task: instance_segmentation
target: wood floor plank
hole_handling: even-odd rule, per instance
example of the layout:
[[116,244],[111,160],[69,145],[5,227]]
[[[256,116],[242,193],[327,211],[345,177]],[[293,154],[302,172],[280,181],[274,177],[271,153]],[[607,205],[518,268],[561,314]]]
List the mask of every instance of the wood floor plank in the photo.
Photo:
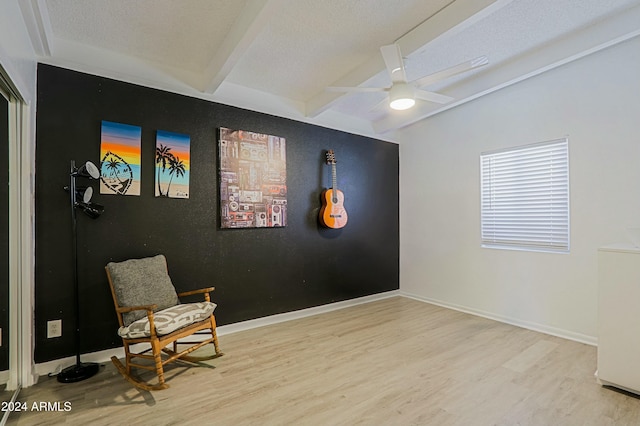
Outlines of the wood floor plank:
[[135,389],[120,376],[111,364],[105,365],[97,376],[80,383],[60,384],[53,378],[43,378],[36,386],[22,390],[18,400],[31,404],[36,401],[70,401],[70,412],[34,412],[14,413],[9,419],[8,425],[147,425],[466,425],[640,425],[640,400],[629,394],[602,387],[594,381],[597,348],[401,297],[396,297],[311,317],[223,336],[219,339],[226,356],[206,362],[215,368],[172,366],[166,371],[170,389],[151,393]]
[[558,343],[552,342],[548,340],[542,340],[537,342],[504,364],[503,366],[514,371],[521,373],[536,365],[536,363],[558,347]]

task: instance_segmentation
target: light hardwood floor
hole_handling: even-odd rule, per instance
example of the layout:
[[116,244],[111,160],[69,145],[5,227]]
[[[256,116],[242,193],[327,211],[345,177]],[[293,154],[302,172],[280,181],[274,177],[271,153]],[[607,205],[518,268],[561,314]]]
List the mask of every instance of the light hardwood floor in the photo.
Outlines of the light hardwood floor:
[[[5,402],[10,400],[13,394],[13,392],[9,391],[6,390],[6,386],[7,385],[4,384],[0,385],[0,402]],[[0,418],[2,417],[2,413],[0,411]]]
[[119,375],[110,363],[91,379],[75,384],[60,384],[53,378],[43,378],[36,386],[22,390],[18,399],[31,407],[34,402],[71,402],[71,410],[67,412],[25,412],[11,414],[8,425],[428,425],[640,425],[640,400],[633,396],[598,385],[594,379],[597,348],[400,297],[395,297],[329,313],[219,337],[225,356],[208,362],[215,368],[177,366],[168,370],[169,389],[150,393],[136,390]]

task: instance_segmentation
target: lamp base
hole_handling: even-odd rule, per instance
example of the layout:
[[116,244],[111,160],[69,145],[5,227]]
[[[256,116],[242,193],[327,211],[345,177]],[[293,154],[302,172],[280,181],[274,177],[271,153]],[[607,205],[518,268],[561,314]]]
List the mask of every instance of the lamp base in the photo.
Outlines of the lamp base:
[[62,370],[57,376],[57,380],[62,383],[71,383],[81,381],[89,378],[93,376],[98,373],[99,369],[99,364],[95,363],[81,363],[68,367]]

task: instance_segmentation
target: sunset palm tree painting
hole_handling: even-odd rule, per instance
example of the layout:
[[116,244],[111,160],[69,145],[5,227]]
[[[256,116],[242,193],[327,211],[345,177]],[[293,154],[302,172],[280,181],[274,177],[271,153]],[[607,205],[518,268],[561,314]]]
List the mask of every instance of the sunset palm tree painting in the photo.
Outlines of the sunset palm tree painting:
[[100,169],[101,173],[100,184],[100,194],[133,195],[140,195],[140,173],[141,151],[141,127],[106,121],[102,121],[101,132],[101,151],[100,156],[101,160]]
[[190,143],[190,136],[183,134],[158,130],[156,140],[155,174],[156,178],[155,193],[156,197],[185,198],[189,198]]

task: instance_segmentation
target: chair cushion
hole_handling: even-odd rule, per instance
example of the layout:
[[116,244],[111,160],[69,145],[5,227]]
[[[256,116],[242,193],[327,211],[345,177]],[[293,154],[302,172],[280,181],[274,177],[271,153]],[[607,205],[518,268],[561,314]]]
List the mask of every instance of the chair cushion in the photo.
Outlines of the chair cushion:
[[[167,265],[164,255],[157,256],[140,259],[132,259],[121,262],[111,262],[107,264],[118,303],[120,307],[125,307],[155,304],[158,306],[157,311],[179,304],[178,297],[167,271]],[[126,326],[137,320],[146,316],[146,312],[141,310],[123,314],[123,322]]]
[[[165,335],[185,326],[201,321],[209,317],[214,311],[217,305],[211,302],[196,302],[198,303],[180,304],[154,313],[154,324],[158,335]],[[118,333],[121,337],[128,338],[133,338],[146,337],[150,336],[150,327],[147,315],[145,317],[134,322],[127,326],[120,327]]]

